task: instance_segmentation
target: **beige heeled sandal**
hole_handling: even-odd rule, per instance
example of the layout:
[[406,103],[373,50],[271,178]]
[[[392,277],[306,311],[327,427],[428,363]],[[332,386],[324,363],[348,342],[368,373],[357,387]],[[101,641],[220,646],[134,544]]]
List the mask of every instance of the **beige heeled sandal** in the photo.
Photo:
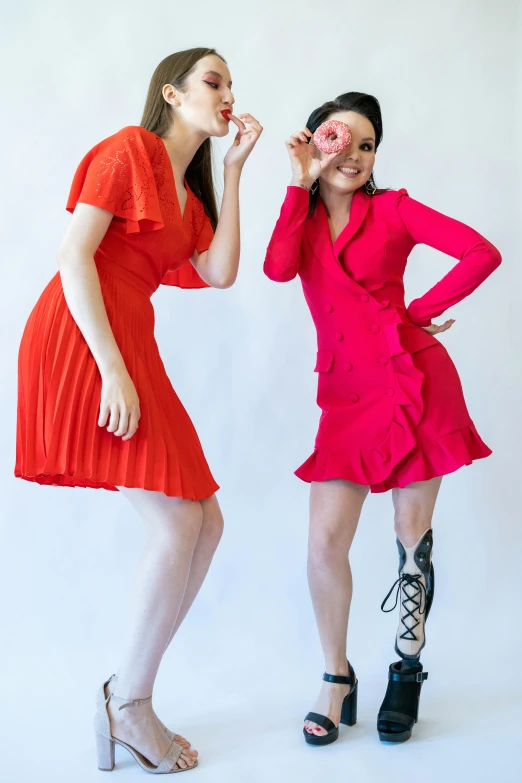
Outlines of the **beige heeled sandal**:
[[[179,738],[184,741],[187,742],[187,750],[191,750],[191,743],[187,740],[179,735],[173,732],[166,727],[158,717],[158,720],[162,726],[167,736],[171,742],[174,741],[178,742]],[[118,679],[116,674],[112,674],[107,683],[108,684],[112,682],[116,683]]]
[[97,693],[97,708],[94,720],[94,725],[96,741],[98,762],[98,769],[102,771],[113,771],[115,764],[115,743],[127,750],[144,771],[153,774],[165,774],[183,772],[193,769],[198,765],[197,758],[192,767],[182,768],[175,768],[183,748],[173,740],[166,754],[157,766],[153,764],[137,750],[123,741],[111,735],[109,715],[107,709],[107,705],[110,700],[123,702],[119,709],[130,707],[138,707],[151,700],[152,696],[142,699],[126,701],[109,693],[109,697],[105,697],[105,688],[109,681],[105,681]]

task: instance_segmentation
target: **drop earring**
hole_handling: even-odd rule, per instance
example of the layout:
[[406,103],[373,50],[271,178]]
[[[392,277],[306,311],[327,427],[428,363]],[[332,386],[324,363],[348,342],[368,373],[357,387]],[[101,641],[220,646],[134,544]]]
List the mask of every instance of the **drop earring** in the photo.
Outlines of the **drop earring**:
[[368,195],[373,196],[377,190],[375,183],[373,179],[373,171],[372,173],[367,181],[364,186],[365,191]]

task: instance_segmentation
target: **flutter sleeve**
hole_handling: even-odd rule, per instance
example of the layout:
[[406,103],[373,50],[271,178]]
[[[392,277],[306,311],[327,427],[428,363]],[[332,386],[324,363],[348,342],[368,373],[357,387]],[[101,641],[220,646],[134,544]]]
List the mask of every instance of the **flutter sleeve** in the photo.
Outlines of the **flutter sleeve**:
[[102,208],[112,213],[118,219],[126,220],[126,233],[137,233],[160,229],[164,227],[154,175],[145,134],[142,128],[130,126],[125,128],[101,142],[88,152],[80,163],[74,176],[66,208],[69,212],[73,213],[77,203],[85,203]]
[[441,251],[458,260],[457,264],[436,284],[421,297],[411,302],[408,308],[408,315],[413,322],[420,326],[427,326],[448,308],[462,300],[476,289],[501,263],[501,254],[494,245],[469,226],[434,210],[411,198],[405,188],[397,191],[396,209],[404,225],[415,244],[424,244]]

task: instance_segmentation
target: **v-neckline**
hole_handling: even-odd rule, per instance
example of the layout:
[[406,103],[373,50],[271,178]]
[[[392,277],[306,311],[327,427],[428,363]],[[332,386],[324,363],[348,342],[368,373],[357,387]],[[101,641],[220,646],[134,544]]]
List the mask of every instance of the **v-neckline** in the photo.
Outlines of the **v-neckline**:
[[320,197],[319,200],[322,208],[328,236],[333,251],[336,256],[358,230],[366,214],[369,204],[369,198],[360,187],[354,193],[350,207],[350,212],[348,221],[335,240],[332,239],[326,206]]
[[181,223],[183,224],[187,215],[187,211],[189,207],[189,202],[191,190],[186,178],[184,178],[184,183],[187,195],[184,210],[182,212],[174,174],[174,171],[166,145],[162,137],[157,134],[155,134],[160,141],[163,147],[163,149],[167,157],[168,167],[170,171],[172,183],[174,189],[176,206],[181,219]]
[[319,200],[323,208],[328,230],[331,243],[333,249],[341,236],[345,231],[349,225],[351,221],[354,200],[356,191],[355,190],[350,206],[350,210],[348,215],[348,219],[344,226],[334,239],[332,236],[330,225],[330,219],[328,211],[325,204],[323,200],[319,196]]

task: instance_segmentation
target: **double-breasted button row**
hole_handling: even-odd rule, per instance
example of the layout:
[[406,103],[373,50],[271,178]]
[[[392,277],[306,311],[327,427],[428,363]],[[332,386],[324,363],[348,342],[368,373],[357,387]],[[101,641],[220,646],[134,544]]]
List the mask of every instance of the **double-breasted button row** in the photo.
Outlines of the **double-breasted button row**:
[[[324,313],[331,314],[334,310],[334,305],[330,302],[326,302],[324,305]],[[354,392],[349,395],[349,400],[354,404],[360,401],[360,396]],[[349,362],[344,362],[342,365],[342,369],[346,372],[351,372],[353,369],[353,365]],[[344,341],[344,334],[338,330],[334,335],[334,339],[338,342]],[[378,324],[373,324],[369,329],[371,332],[376,334],[380,332],[381,328]],[[370,301],[369,295],[365,294],[361,294],[359,297],[359,301],[366,303]],[[386,356],[382,356],[378,361],[383,365],[387,365],[390,359]],[[394,395],[395,391],[390,387],[386,393],[390,396]]]

